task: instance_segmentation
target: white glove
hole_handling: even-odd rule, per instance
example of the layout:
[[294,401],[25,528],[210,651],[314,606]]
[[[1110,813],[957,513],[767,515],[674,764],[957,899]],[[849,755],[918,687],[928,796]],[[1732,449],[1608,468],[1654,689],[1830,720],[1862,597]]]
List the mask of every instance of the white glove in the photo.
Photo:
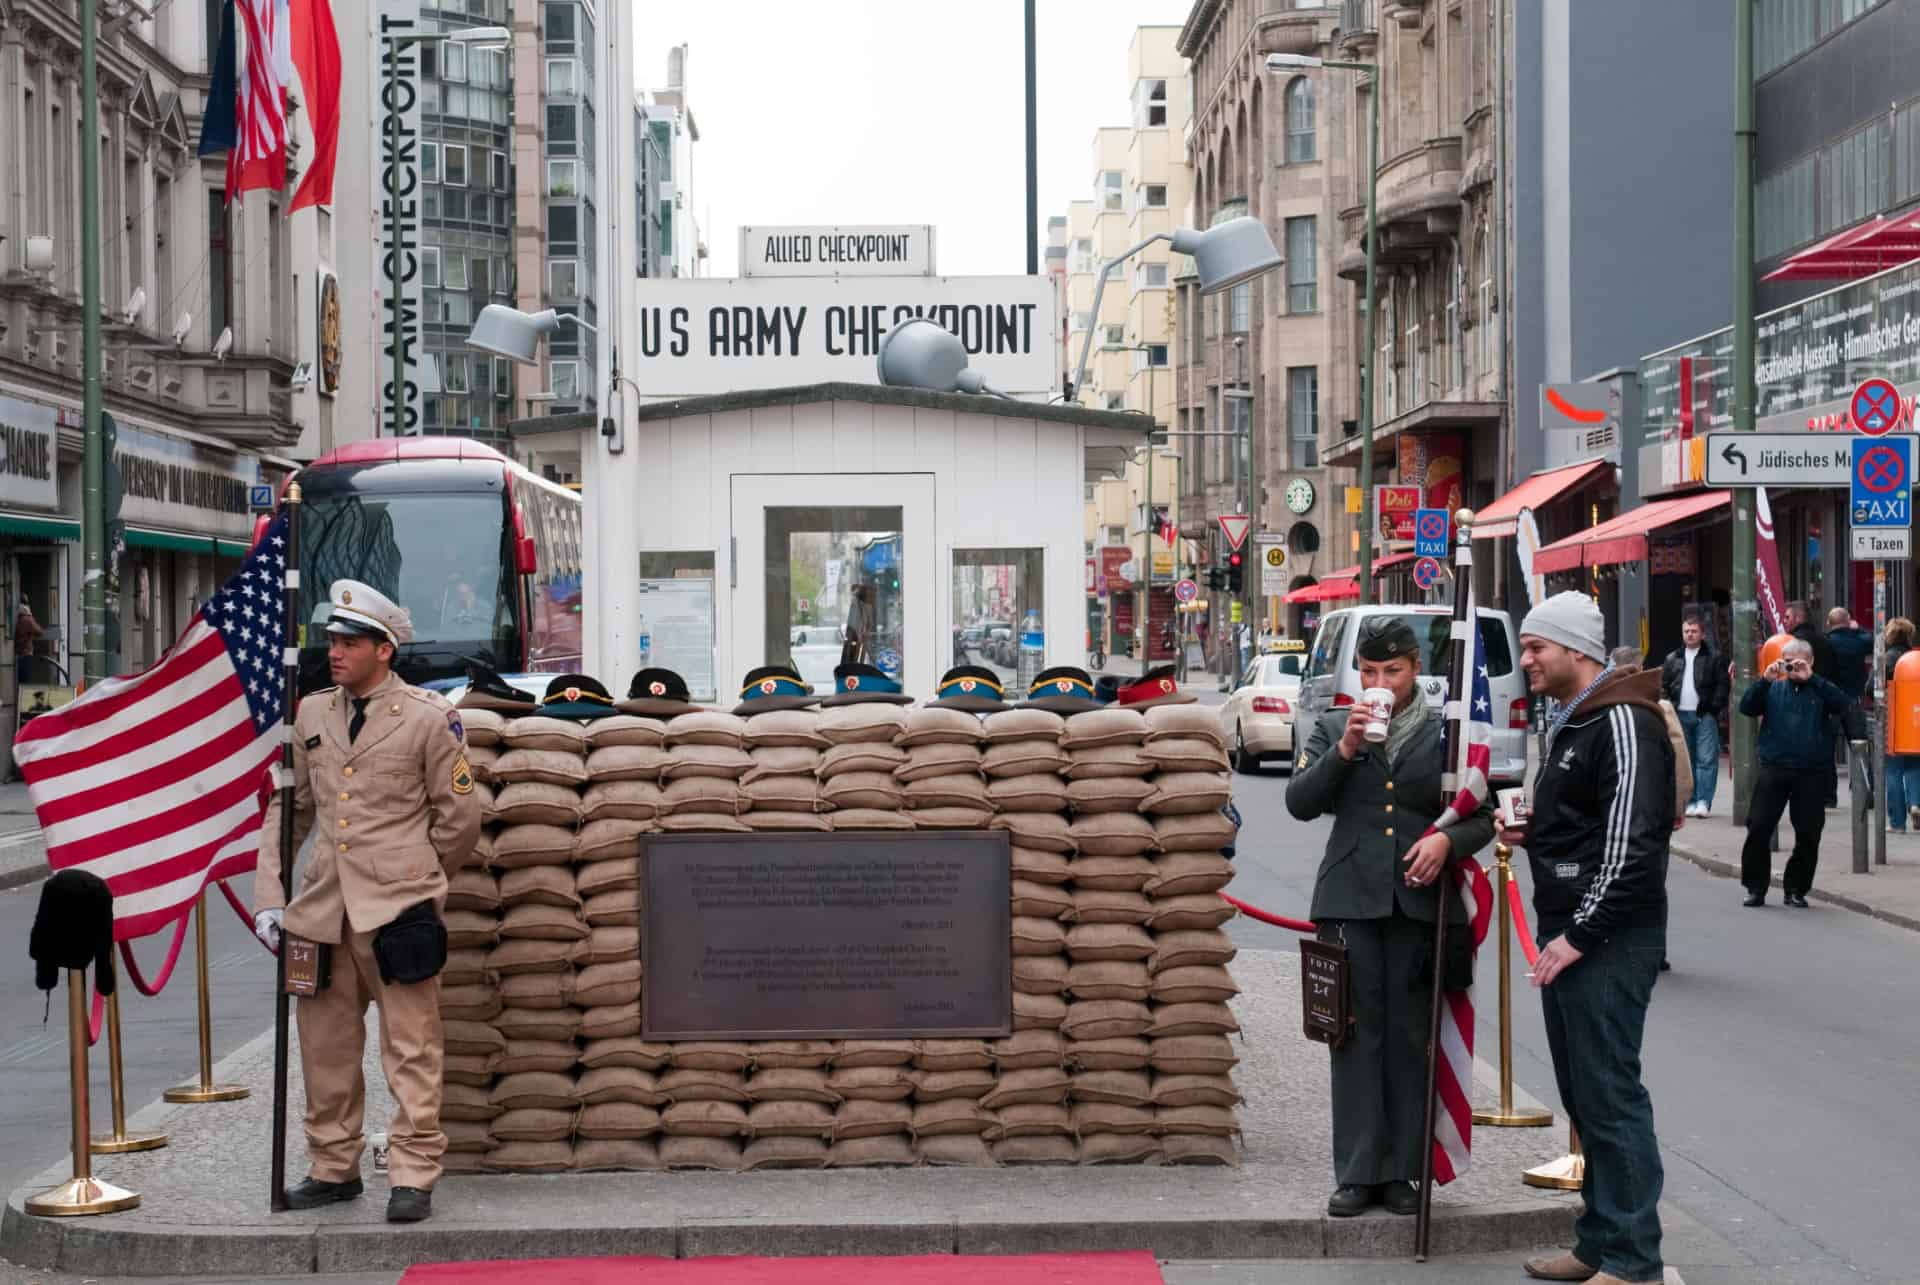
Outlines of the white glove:
[[260,911],[254,918],[254,933],[270,950],[277,950],[281,941],[284,910],[279,908]]

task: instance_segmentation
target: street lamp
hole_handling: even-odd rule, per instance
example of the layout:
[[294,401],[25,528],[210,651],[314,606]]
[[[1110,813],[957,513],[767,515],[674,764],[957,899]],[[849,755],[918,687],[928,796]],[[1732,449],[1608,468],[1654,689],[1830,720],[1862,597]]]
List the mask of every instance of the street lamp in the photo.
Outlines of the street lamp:
[[1073,402],[1084,383],[1103,288],[1114,269],[1145,247],[1165,239],[1174,252],[1191,256],[1202,295],[1210,295],[1230,288],[1278,267],[1283,261],[1264,225],[1257,218],[1242,215],[1204,230],[1183,229],[1151,235],[1103,264],[1097,276],[1096,290],[1089,313],[1090,321],[1073,380],[1064,391],[1066,401]]
[[1273,53],[1267,57],[1267,70],[1328,68],[1368,74],[1373,82],[1369,90],[1369,138],[1366,216],[1365,317],[1359,423],[1361,438],[1361,533],[1357,584],[1360,606],[1369,604],[1372,596],[1373,488],[1373,411],[1376,351],[1376,297],[1378,126],[1378,64],[1328,60],[1308,55]]
[[556,332],[564,322],[597,334],[598,328],[575,313],[561,314],[552,309],[529,313],[501,304],[486,305],[471,329],[466,342],[468,346],[524,364],[534,364],[538,343],[542,337]]
[[993,395],[1008,400],[1018,400],[988,385],[982,375],[968,368],[965,347],[957,336],[925,318],[911,318],[888,332],[877,354],[877,372],[881,385],[910,387],[939,392],[958,392]]
[[401,32],[382,35],[388,47],[385,92],[388,115],[390,278],[392,317],[391,339],[393,435],[403,435],[402,404],[405,386],[405,365],[401,329],[403,310],[400,294],[402,287],[401,261],[403,237],[400,165],[402,128],[402,110],[400,100],[400,65],[402,48],[409,45],[435,41],[472,45],[505,45],[511,34],[504,26],[477,26],[442,32]]

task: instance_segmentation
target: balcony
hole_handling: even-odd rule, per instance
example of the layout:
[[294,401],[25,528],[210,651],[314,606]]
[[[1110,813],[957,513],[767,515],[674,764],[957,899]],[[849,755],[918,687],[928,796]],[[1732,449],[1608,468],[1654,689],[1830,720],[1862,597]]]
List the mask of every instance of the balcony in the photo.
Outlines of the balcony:
[[1342,0],[1338,41],[1342,50],[1346,54],[1363,57],[1372,53],[1378,45],[1378,0]]

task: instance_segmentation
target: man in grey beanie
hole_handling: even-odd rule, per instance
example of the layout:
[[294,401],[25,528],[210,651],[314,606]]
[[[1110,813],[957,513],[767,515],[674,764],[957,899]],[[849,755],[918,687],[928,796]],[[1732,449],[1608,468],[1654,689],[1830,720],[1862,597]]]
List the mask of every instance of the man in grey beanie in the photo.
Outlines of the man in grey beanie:
[[1664,1179],[1649,1097],[1639,1074],[1646,1010],[1665,951],[1668,847],[1676,806],[1673,752],[1660,708],[1660,672],[1618,669],[1609,662],[1601,613],[1589,596],[1563,591],[1535,607],[1521,625],[1522,668],[1533,690],[1558,701],[1531,793],[1531,814],[1523,828],[1509,825],[1502,837],[1526,847],[1533,872],[1539,957],[1531,977],[1540,991],[1559,1093],[1586,1151],[1583,1209],[1572,1250],[1527,1261],[1524,1269],[1535,1278],[1613,1285],[1655,1285],[1663,1279],[1658,1202]]

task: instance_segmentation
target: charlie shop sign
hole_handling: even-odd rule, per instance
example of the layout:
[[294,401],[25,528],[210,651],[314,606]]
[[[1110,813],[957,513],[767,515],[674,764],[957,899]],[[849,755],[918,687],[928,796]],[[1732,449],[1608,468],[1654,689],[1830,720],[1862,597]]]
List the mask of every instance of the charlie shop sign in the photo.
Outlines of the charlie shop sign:
[[651,399],[834,382],[875,383],[879,347],[892,328],[912,318],[929,319],[959,337],[969,356],[968,367],[1008,394],[1047,394],[1056,384],[1054,291],[1045,276],[983,277],[656,279],[638,285],[638,351],[645,364],[642,383]]
[[742,227],[739,270],[742,277],[789,276],[930,276],[935,272],[933,227],[929,225],[872,226],[755,226]]

